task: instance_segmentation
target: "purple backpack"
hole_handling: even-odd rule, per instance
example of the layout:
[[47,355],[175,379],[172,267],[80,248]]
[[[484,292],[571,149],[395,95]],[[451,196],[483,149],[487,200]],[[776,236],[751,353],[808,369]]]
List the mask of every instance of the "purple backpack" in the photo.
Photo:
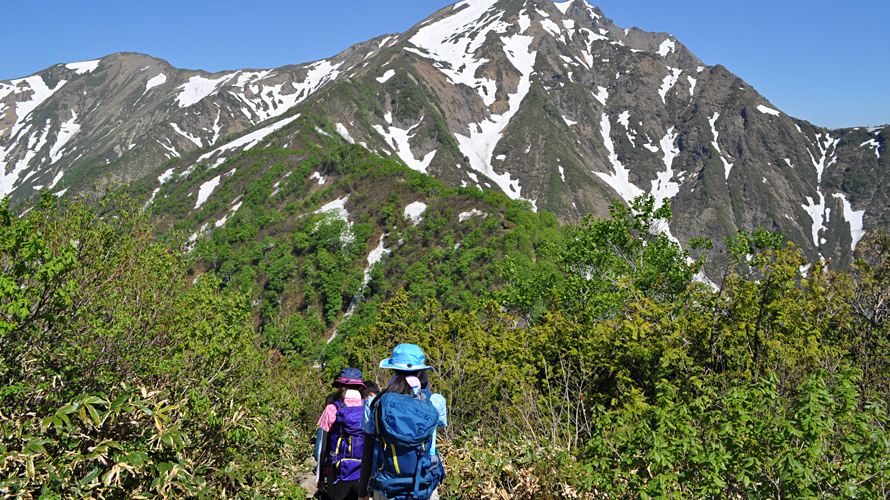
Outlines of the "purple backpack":
[[361,462],[364,440],[364,434],[361,425],[364,410],[364,406],[345,407],[342,402],[338,401],[334,403],[338,409],[335,421],[329,433],[330,438],[331,464],[338,473],[335,482],[343,480],[350,481],[360,479]]

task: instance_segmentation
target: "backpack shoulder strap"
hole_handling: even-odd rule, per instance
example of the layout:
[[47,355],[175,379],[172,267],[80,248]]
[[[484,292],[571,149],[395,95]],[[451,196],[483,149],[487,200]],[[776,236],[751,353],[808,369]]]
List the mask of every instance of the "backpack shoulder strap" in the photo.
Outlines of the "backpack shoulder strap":
[[377,476],[378,468],[379,450],[382,445],[380,435],[379,421],[380,403],[380,396],[376,396],[370,404],[370,418],[373,419],[376,432],[372,435],[374,440],[371,467],[371,476],[372,478]]

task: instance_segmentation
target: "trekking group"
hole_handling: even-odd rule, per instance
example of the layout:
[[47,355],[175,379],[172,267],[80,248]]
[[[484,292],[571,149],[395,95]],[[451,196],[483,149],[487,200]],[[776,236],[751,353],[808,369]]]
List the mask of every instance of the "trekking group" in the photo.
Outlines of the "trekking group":
[[317,498],[328,500],[402,500],[438,499],[437,487],[446,475],[436,449],[436,428],[447,426],[447,410],[444,396],[431,392],[428,373],[434,368],[425,364],[426,358],[421,348],[413,344],[400,344],[393,349],[392,356],[380,362],[380,367],[393,370],[393,376],[382,393],[374,382],[362,380],[362,371],[356,368],[344,368],[333,384],[337,391],[328,396],[325,408],[319,420],[315,455],[318,465],[316,472]]

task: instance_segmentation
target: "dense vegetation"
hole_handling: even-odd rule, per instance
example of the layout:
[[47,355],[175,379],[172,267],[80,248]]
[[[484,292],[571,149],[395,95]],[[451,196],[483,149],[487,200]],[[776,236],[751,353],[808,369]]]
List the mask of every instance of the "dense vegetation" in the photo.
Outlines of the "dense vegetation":
[[[809,263],[779,236],[760,231],[727,240],[726,264],[710,285],[699,271],[713,252],[704,240],[685,252],[659,230],[671,211],[643,197],[630,208],[615,203],[611,218],[559,228],[550,214],[534,214],[524,204],[477,190],[444,190],[432,180],[394,164],[363,170],[359,166],[381,161],[345,148],[307,159],[317,169],[345,169],[342,183],[287,212],[263,209],[262,196],[247,196],[240,211],[193,249],[174,236],[156,237],[152,216],[122,195],[87,204],[45,197],[21,218],[0,204],[0,464],[0,493],[15,498],[224,498],[302,497],[298,472],[309,470],[310,441],[331,374],[348,363],[384,384],[388,376],[375,366],[401,341],[421,344],[436,369],[433,384],[448,400],[451,424],[442,434],[442,452],[449,475],[441,490],[444,498],[890,498],[890,443],[886,403],[890,394],[890,238],[877,233],[862,241],[855,265],[841,273],[822,263]],[[367,196],[353,223],[311,209],[335,197],[364,174],[396,188]],[[363,278],[368,253],[381,240],[391,252]],[[404,205],[421,198],[428,205],[420,222],[404,216]],[[460,221],[458,215],[478,206],[480,215]],[[334,328],[340,331],[336,343],[324,343]],[[343,314],[356,296],[354,315]]]

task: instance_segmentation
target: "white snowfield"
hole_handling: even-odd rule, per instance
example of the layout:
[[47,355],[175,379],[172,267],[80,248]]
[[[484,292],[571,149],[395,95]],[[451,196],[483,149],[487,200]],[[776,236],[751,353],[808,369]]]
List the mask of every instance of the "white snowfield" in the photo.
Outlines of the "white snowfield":
[[78,75],[91,72],[95,70],[98,66],[100,64],[100,60],[93,60],[76,63],[70,63],[65,65],[66,68],[70,69],[75,71]]
[[204,183],[200,186],[195,206],[194,208],[197,209],[204,204],[212,193],[220,183],[221,177],[219,174],[210,180]]
[[[30,113],[67,83],[66,80],[59,81],[54,88],[49,88],[38,74],[29,77],[13,80],[6,84],[0,84],[0,99],[4,99],[11,94],[30,94],[27,99],[16,100],[14,108],[3,107],[4,118],[10,113],[14,112],[15,120],[9,128],[9,146],[0,149],[0,197],[7,195],[12,192],[16,183],[25,180],[19,178],[47,142],[50,130],[49,121],[43,129],[32,130],[32,126],[26,124]],[[27,151],[22,159],[15,161],[11,155],[19,139],[28,137]],[[65,134],[72,135],[75,131],[72,122]],[[32,170],[28,175],[34,175],[37,170]],[[6,129],[0,129],[0,134],[4,133]],[[14,160],[11,170],[7,171]]]
[[391,69],[388,69],[382,76],[377,78],[377,81],[382,84],[389,80],[391,77],[395,75],[395,70]]
[[161,73],[149,79],[146,83],[146,88],[143,95],[153,88],[162,85],[166,82],[167,78],[165,74]]
[[217,155],[240,148],[245,150],[253,147],[265,138],[294,120],[300,116],[295,114],[295,116],[282,119],[238,138],[215,149],[203,155],[198,159],[198,163]]
[[674,40],[666,39],[660,44],[659,48],[656,53],[662,57],[666,57],[670,53],[675,51],[676,47]]
[[614,171],[613,173],[607,174],[600,172],[594,172],[598,177],[609,185],[625,202],[629,203],[635,198],[644,192],[629,181],[629,170],[619,161],[618,156],[615,151],[614,144],[610,136],[611,130],[611,123],[607,114],[604,112],[601,117],[601,131],[604,145],[608,153],[608,157]]
[[855,211],[852,208],[851,204],[842,193],[837,193],[832,196],[842,201],[841,202],[843,207],[843,214],[845,221],[850,225],[851,245],[851,250],[855,250],[858,243],[865,234],[866,232],[863,225],[863,219],[865,214],[865,210]]
[[682,72],[680,68],[667,67],[669,74],[663,78],[662,85],[658,92],[661,98],[663,103],[666,103],[666,96],[667,92],[671,90],[677,83]]
[[321,60],[306,66],[306,77],[300,82],[273,84],[265,81],[275,76],[270,70],[254,71],[241,70],[212,78],[201,76],[193,76],[186,83],[179,86],[180,92],[175,99],[180,108],[189,107],[218,92],[228,85],[240,91],[230,94],[244,104],[242,110],[254,124],[284,114],[287,110],[300,103],[325,84],[337,78],[340,74],[341,63],[332,64],[329,60]]
[[355,141],[350,134],[348,130],[344,124],[338,122],[336,125],[336,129],[339,135],[345,140],[351,144],[355,144]]
[[375,264],[376,264],[382,260],[384,256],[390,253],[390,249],[384,248],[384,239],[390,233],[385,233],[380,236],[378,244],[368,255],[368,266],[364,269],[363,286],[365,286],[371,281],[370,272]]
[[508,95],[508,109],[501,115],[493,114],[480,123],[471,124],[466,132],[455,134],[460,149],[469,159],[470,167],[492,179],[505,194],[514,199],[521,198],[521,190],[518,179],[513,179],[510,172],[497,173],[491,165],[494,150],[510,120],[518,110],[519,104],[530,89],[536,52],[529,52],[533,38],[524,34],[532,24],[528,11],[521,12],[517,24],[519,32],[511,36],[505,36],[513,24],[504,19],[504,12],[496,9],[494,0],[466,0],[457,4],[447,17],[421,27],[409,41],[417,48],[409,50],[423,57],[433,60],[436,68],[440,71],[454,84],[463,84],[475,90],[483,103],[487,106],[494,104],[498,81],[483,77],[476,77],[477,71],[487,60],[483,58],[477,58],[475,54],[490,34],[499,36],[505,55],[520,74],[516,92]]
[[775,116],[779,116],[781,114],[778,110],[768,107],[764,105],[758,105],[757,108],[762,113],[771,115]]
[[427,204],[420,202],[413,202],[405,207],[404,212],[404,216],[412,221],[412,224],[416,226],[418,224],[423,220],[422,214],[427,208]]
[[475,208],[468,212],[464,212],[460,213],[458,219],[461,223],[466,221],[473,217],[477,217],[480,216],[484,218],[487,217],[487,214]]
[[874,151],[878,159],[880,159],[880,144],[873,138],[868,141],[863,142],[859,147],[867,147],[874,148]]
[[411,150],[410,141],[416,133],[412,133],[423,121],[423,116],[418,122],[407,129],[400,129],[391,124],[392,120],[391,112],[387,112],[385,119],[390,125],[386,128],[380,125],[375,124],[374,128],[379,134],[383,136],[387,144],[391,145],[408,167],[412,169],[423,173],[427,173],[427,169],[438,151],[434,149],[426,154],[419,161]]

